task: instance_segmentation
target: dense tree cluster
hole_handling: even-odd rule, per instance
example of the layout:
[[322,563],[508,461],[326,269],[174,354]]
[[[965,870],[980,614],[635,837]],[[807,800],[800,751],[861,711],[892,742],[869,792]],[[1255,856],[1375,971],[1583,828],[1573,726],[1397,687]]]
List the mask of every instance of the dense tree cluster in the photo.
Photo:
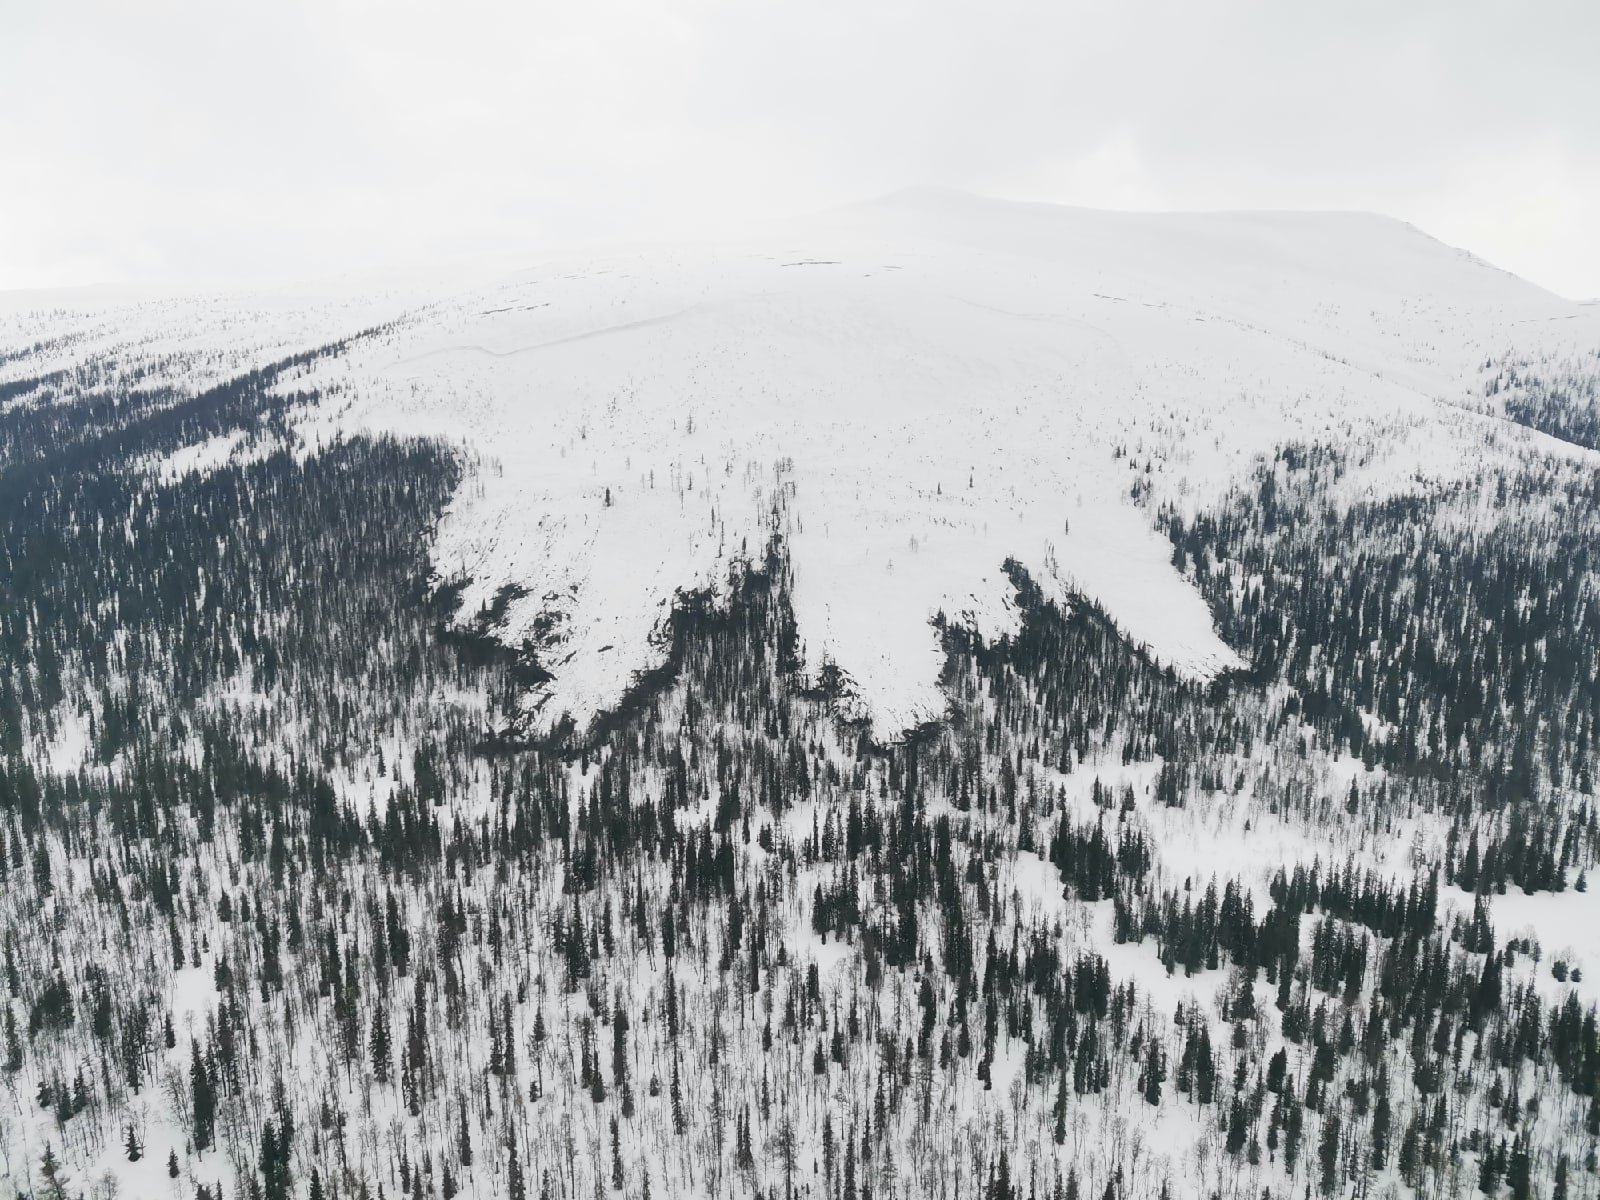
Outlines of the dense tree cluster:
[[1562,364],[1488,360],[1484,365],[1484,372],[1494,371],[1485,386],[1485,395],[1500,402],[1508,418],[1544,433],[1592,449],[1600,449],[1600,351]]
[[[1240,494],[1222,514],[1186,521],[1175,512],[1167,515],[1177,566],[1190,572],[1217,610],[1225,637],[1248,650],[1261,678],[1284,678],[1296,687],[1299,712],[1330,729],[1339,747],[1397,769],[1433,771],[1448,780],[1471,775],[1482,781],[1481,804],[1525,799],[1566,784],[1590,794],[1596,729],[1600,712],[1600,598],[1593,586],[1600,549],[1592,535],[1600,519],[1600,477],[1574,472],[1550,478],[1479,481],[1442,496],[1335,507],[1320,498],[1348,467],[1336,453],[1285,450],[1251,495]],[[1451,509],[1473,511],[1487,486],[1502,510],[1486,529],[1453,530]]]
[[[1054,603],[1013,563],[1021,632],[995,642],[943,621],[950,719],[890,746],[840,715],[847,678],[802,678],[782,542],[673,615],[666,665],[602,723],[535,744],[522,730],[514,694],[547,670],[537,647],[496,641],[512,591],[455,622],[461,582],[431,575],[426,534],[462,479],[463,465],[437,445],[356,439],[318,448],[294,444],[275,385],[293,378],[293,362],[193,397],[132,393],[116,404],[67,381],[37,380],[0,411],[0,489],[17,501],[0,533],[0,891],[4,1178],[39,1191],[90,1192],[107,1164],[185,1195],[270,1198],[649,1195],[1107,1197],[1417,1194],[1584,1195],[1600,1191],[1600,1032],[1566,964],[1552,981],[1539,946],[1494,931],[1501,893],[1574,889],[1595,858],[1596,609],[1593,480],[1491,480],[1481,486],[1556,502],[1464,536],[1429,501],[1336,508],[1322,492],[1343,466],[1327,452],[1289,451],[1248,496],[1193,520],[1167,515],[1178,561],[1200,584],[1254,673],[1201,686],[1154,664],[1085,599]],[[1194,865],[1178,842],[1224,815],[1247,847],[1268,827],[1306,849],[1295,861]],[[152,474],[151,457],[234,430],[261,453],[174,480]],[[1413,829],[1411,852],[1377,859],[1370,845]]]

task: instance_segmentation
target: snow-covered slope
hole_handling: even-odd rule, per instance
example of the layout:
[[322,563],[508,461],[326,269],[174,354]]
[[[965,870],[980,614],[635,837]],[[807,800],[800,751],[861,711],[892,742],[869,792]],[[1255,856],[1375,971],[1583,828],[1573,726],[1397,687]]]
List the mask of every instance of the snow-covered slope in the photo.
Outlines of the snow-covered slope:
[[[67,1178],[87,1194],[280,1195],[592,1196],[1056,1194],[1148,1198],[1387,1195],[1596,1195],[1600,940],[1586,931],[1600,855],[1594,729],[1600,706],[1600,453],[1600,310],[1567,304],[1392,221],[1357,215],[1120,216],[918,192],[804,221],[756,243],[665,248],[254,295],[0,297],[0,1071],[0,1200]],[[727,620],[674,626],[675,676],[575,750],[483,738],[604,713],[664,654],[663,621],[683,590],[727,601]],[[948,709],[951,719],[893,748],[875,744],[787,671],[796,622],[810,672],[837,664],[880,740]],[[1207,678],[1248,656],[1248,678],[1205,689],[1153,669],[1080,596],[1186,677]],[[484,631],[534,646],[548,680],[484,650]],[[937,640],[936,614],[1016,641]],[[467,638],[439,629],[442,603],[456,595]]]
[[[1128,635],[1180,671],[1203,678],[1237,664],[1151,526],[1153,504],[1191,509],[1214,499],[1280,444],[1329,440],[1367,448],[1367,463],[1345,483],[1352,497],[1433,486],[1478,471],[1486,457],[1585,452],[1508,424],[1491,412],[1478,378],[1487,346],[1543,355],[1599,341],[1600,314],[1552,296],[1393,220],[1358,214],[1123,214],[998,202],[923,190],[812,218],[758,243],[666,248],[556,261],[459,291],[460,277],[424,306],[404,287],[358,302],[236,304],[212,324],[230,349],[253,319],[273,352],[332,340],[376,323],[385,299],[409,315],[313,371],[329,398],[298,423],[308,441],[364,429],[439,436],[463,443],[479,464],[437,532],[437,572],[471,577],[461,612],[470,618],[507,583],[523,588],[500,632],[511,643],[534,637],[553,679],[529,707],[546,729],[568,714],[581,725],[613,704],[663,653],[662,622],[679,590],[718,589],[733,562],[760,553],[776,522],[790,543],[797,620],[809,668],[834,662],[853,680],[860,708],[884,737],[943,712],[935,614],[970,622],[991,637],[1015,628],[1003,560],[1015,557],[1053,594],[1077,591],[1102,605]],[[196,337],[192,311],[172,321],[170,337]],[[115,326],[118,316],[100,311],[92,328]]]

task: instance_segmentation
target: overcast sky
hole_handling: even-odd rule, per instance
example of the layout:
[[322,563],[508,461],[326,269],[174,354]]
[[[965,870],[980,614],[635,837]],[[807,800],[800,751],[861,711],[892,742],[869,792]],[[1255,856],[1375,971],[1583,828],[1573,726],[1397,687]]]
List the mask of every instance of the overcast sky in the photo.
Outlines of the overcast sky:
[[1393,214],[1569,297],[1600,296],[1600,2],[1440,0],[1174,0],[1167,2],[872,0],[269,0],[0,0],[0,288],[131,280],[283,277],[524,247],[716,234],[753,221],[868,198],[911,184],[937,184],[1014,198],[1120,208],[1360,208]]

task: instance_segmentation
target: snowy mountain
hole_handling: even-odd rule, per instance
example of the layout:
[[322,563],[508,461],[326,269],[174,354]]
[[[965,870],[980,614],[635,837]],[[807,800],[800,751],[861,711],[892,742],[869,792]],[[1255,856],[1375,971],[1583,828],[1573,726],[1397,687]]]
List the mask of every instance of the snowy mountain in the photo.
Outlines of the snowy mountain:
[[38,1195],[43,1149],[83,1193],[210,1195],[985,1195],[1598,1194],[1600,929],[1584,876],[1600,846],[1593,799],[1600,706],[1600,309],[1559,299],[1399,222],[1361,214],[1123,214],[917,191],[807,219],[751,242],[649,248],[242,294],[5,296],[0,316],[0,827],[8,985],[0,1186]]

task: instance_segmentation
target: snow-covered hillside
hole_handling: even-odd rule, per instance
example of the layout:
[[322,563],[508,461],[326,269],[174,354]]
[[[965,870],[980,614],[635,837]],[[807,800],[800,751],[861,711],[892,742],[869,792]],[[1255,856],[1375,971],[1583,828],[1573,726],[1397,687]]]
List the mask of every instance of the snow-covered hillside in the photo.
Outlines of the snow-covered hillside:
[[[662,657],[662,622],[679,591],[719,590],[732,563],[759,553],[778,520],[791,548],[800,634],[811,670],[835,663],[853,682],[859,708],[886,737],[941,714],[936,613],[994,635],[1016,629],[1000,564],[1014,556],[1058,596],[1072,589],[1095,600],[1161,661],[1202,679],[1238,664],[1150,526],[1152,504],[1190,511],[1219,497],[1280,445],[1328,440],[1370,447],[1370,458],[1345,488],[1358,499],[1438,487],[1520,454],[1585,453],[1505,423],[1482,396],[1485,351],[1545,355],[1596,342],[1600,318],[1390,219],[1360,214],[1126,214],[990,201],[955,193],[915,191],[814,218],[757,243],[674,247],[550,261],[485,283],[488,268],[329,290],[145,304],[75,312],[62,355],[113,347],[151,368],[203,346],[236,370],[386,325],[282,388],[316,386],[337,395],[295,422],[309,443],[373,429],[446,438],[468,447],[479,468],[437,532],[437,571],[472,578],[461,605],[468,618],[509,583],[521,589],[499,631],[513,645],[533,639],[553,679],[528,705],[544,732],[569,714],[581,729]],[[16,334],[46,327],[36,314],[10,318]]]
[[588,1197],[1219,1197],[1600,1194],[1600,943],[1586,927],[1600,838],[1600,309],[1568,304],[1391,220],[1350,214],[1114,215],[918,191],[799,222],[755,242],[621,251],[252,293],[0,297],[0,1195]]

